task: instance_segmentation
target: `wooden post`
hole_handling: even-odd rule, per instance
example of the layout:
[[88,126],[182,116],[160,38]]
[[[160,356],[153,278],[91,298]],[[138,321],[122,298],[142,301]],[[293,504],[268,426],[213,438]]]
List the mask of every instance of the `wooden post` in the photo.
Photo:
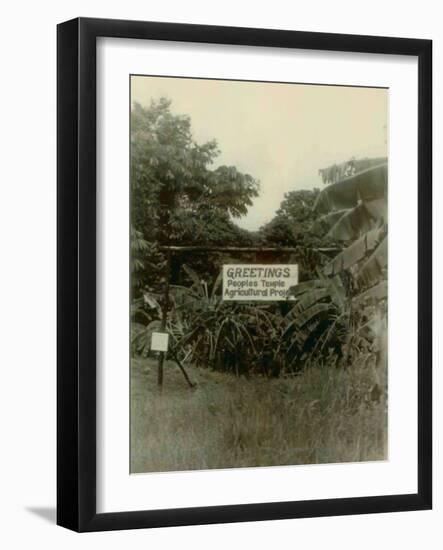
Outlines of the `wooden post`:
[[173,348],[171,346],[171,354],[174,360],[181,371],[184,377],[190,388],[192,388],[197,387],[195,383],[191,382],[183,365],[179,359]]
[[[165,332],[166,328],[167,317],[169,309],[169,294],[170,280],[171,258],[171,250],[167,248],[166,257],[165,282],[164,285],[164,294],[162,306],[162,315],[160,329],[163,332]],[[158,385],[161,390],[163,383],[163,368],[164,362],[167,352],[160,352],[158,363]]]

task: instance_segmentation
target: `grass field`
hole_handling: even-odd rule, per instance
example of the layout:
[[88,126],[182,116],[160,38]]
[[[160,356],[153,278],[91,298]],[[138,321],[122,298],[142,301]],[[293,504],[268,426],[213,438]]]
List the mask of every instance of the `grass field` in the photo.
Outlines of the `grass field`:
[[194,390],[188,387],[181,373],[173,362],[166,361],[163,392],[160,394],[156,384],[156,360],[134,358],[131,365],[131,473],[304,464],[383,460],[387,458],[387,402],[384,382],[374,368],[364,367],[343,368],[313,367],[296,377],[275,379],[252,378],[246,379],[202,369],[187,367],[189,377],[198,384]]

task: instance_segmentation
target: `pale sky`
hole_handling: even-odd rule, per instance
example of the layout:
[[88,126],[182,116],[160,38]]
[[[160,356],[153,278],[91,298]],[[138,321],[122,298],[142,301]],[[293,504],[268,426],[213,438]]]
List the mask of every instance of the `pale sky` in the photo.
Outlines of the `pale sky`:
[[383,89],[291,84],[283,84],[137,76],[132,78],[132,101],[148,106],[151,100],[164,96],[172,100],[171,110],[175,114],[190,115],[194,139],[200,143],[216,138],[221,153],[214,163],[213,168],[223,164],[232,165],[261,181],[260,195],[245,217],[235,220],[238,225],[254,231],[272,219],[282,200],[285,192],[323,186],[318,170],[331,164],[355,158],[387,156],[387,140],[388,90]]

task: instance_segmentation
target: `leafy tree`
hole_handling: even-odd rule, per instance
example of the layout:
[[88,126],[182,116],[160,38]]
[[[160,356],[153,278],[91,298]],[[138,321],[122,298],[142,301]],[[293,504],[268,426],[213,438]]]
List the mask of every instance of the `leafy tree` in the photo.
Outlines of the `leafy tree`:
[[[172,114],[170,100],[162,98],[152,102],[147,109],[137,103],[133,105],[131,116],[131,221],[133,228],[132,234],[141,238],[148,244],[140,251],[138,279],[143,279],[148,287],[154,288],[161,280],[161,273],[164,266],[164,261],[158,246],[168,244],[208,244],[226,242],[226,236],[234,243],[248,236],[232,222],[232,218],[237,218],[245,214],[254,197],[258,195],[259,183],[251,176],[240,172],[233,166],[212,167],[219,152],[215,139],[203,144],[196,143],[192,134],[190,117]],[[137,295],[137,288],[132,289]]]
[[[152,236],[153,222],[157,222],[157,230],[171,241],[183,240],[184,236],[201,242],[202,236],[205,240],[211,232],[211,221],[227,223],[228,216],[239,217],[245,214],[254,197],[258,195],[258,182],[249,175],[240,173],[234,166],[220,166],[215,169],[210,169],[219,153],[215,140],[200,145],[194,141],[191,130],[191,122],[189,116],[175,115],[170,110],[171,102],[163,98],[156,102],[152,101],[149,108],[144,108],[138,104],[134,105],[132,113],[131,140],[131,181],[133,222],[137,229],[141,230],[145,238]],[[158,228],[158,221],[163,221],[167,226]],[[162,208],[167,208],[168,212],[163,212]]]
[[330,248],[335,249],[335,240],[325,235],[326,231],[313,231],[318,215],[314,207],[320,193],[319,189],[299,190],[286,193],[282,202],[273,219],[259,230],[259,234],[265,244],[272,246],[283,246],[297,248],[291,260],[297,262],[299,266],[299,276],[302,281],[314,277],[318,268],[323,265],[330,259],[328,253]]
[[313,208],[316,199],[319,193],[318,189],[311,190],[301,190],[285,193],[284,198],[274,217],[269,223],[262,227],[260,231],[266,241],[270,243],[274,243],[283,246],[309,245],[311,236],[311,227],[316,218]]

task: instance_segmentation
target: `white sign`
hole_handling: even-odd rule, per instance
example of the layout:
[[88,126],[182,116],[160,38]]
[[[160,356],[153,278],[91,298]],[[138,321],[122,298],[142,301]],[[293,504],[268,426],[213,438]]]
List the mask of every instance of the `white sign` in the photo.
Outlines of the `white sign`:
[[284,301],[288,300],[287,293],[290,287],[298,284],[298,264],[250,264],[246,265],[232,264],[227,264],[223,266],[223,300],[230,301]]
[[168,333],[160,332],[154,332],[152,333],[151,342],[151,350],[156,351],[166,352],[168,349],[169,334]]

